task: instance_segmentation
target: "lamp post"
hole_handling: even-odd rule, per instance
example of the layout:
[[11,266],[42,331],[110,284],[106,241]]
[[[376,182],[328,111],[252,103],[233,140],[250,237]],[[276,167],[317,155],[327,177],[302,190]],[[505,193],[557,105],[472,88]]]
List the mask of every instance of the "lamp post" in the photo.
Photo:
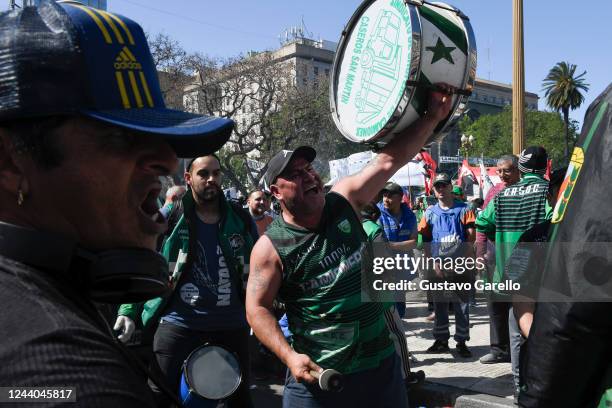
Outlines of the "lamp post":
[[473,148],[474,139],[473,135],[468,135],[462,134],[461,139],[461,146],[463,150],[464,148],[465,154],[465,158],[469,165],[469,149]]
[[523,0],[513,0],[513,84],[512,88],[513,94],[512,106],[513,112],[512,120],[513,126],[513,154],[517,155],[522,152],[524,143],[524,72],[523,29]]

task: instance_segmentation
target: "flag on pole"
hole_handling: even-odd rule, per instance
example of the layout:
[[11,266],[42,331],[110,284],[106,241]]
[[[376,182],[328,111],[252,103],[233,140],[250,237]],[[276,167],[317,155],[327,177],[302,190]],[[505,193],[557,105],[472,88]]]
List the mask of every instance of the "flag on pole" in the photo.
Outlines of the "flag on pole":
[[437,168],[437,163],[433,159],[429,152],[424,149],[422,149],[416,158],[424,163],[424,167],[426,171],[428,176],[428,180],[425,184],[425,194],[429,195],[433,186],[433,181],[434,181]]

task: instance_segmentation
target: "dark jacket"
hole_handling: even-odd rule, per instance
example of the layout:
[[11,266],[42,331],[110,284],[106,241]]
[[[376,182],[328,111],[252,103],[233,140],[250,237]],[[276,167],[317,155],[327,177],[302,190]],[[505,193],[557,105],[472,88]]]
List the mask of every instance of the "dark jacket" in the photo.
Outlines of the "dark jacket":
[[[184,212],[173,231],[163,244],[161,253],[167,260],[169,264],[169,278],[171,283],[172,291],[169,295],[149,300],[143,304],[123,304],[117,313],[135,319],[141,311],[142,324],[146,332],[154,331],[164,310],[184,271],[191,271],[194,260],[191,254],[196,254],[197,237],[195,204],[190,189],[182,199]],[[220,202],[221,218],[218,224],[219,230],[219,243],[228,266],[233,285],[242,293],[243,289],[243,282],[248,274],[248,264],[252,248],[258,237],[256,228],[249,214],[235,203],[228,202],[221,193],[219,197]]]

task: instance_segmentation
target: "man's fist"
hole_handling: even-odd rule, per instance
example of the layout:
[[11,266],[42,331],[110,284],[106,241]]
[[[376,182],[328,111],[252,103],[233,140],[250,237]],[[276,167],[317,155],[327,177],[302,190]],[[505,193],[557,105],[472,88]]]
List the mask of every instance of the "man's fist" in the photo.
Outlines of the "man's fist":
[[311,360],[309,356],[305,354],[300,354],[295,352],[287,359],[286,364],[296,381],[299,382],[316,383],[317,379],[310,374],[310,370],[320,372],[323,370],[318,365]]

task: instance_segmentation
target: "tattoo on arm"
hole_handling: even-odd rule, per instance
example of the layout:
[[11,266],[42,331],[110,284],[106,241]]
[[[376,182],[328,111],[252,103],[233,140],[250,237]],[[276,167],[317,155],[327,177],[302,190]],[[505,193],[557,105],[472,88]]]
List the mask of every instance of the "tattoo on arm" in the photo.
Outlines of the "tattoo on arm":
[[263,276],[262,269],[260,265],[255,265],[253,272],[251,273],[252,285],[250,285],[250,289],[253,294],[255,294],[262,289],[267,286],[267,284]]

